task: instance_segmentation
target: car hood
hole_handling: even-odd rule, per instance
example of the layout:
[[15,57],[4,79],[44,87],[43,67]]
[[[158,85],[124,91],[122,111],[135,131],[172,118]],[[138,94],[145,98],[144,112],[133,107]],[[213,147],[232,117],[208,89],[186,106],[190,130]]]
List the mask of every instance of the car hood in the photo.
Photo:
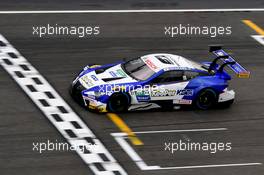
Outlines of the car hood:
[[118,65],[115,65],[106,69],[106,70],[101,73],[96,73],[96,71],[95,70],[88,72],[84,74],[79,77],[79,81],[86,89],[90,89],[94,87],[108,84],[111,85],[127,83],[130,83],[137,82],[136,80],[132,78],[124,72],[122,68],[121,69],[121,64],[116,64]]

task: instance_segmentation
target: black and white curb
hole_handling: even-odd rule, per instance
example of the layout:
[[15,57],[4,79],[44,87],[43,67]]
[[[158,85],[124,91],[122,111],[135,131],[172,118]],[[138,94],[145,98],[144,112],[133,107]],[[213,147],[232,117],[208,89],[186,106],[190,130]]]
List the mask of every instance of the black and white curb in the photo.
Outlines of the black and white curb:
[[109,152],[102,143],[79,117],[54,89],[49,83],[18,51],[0,34],[0,64],[17,83],[50,121],[65,138],[71,146],[81,149],[76,149],[76,151],[83,160],[96,175],[124,175],[128,174],[124,170]]

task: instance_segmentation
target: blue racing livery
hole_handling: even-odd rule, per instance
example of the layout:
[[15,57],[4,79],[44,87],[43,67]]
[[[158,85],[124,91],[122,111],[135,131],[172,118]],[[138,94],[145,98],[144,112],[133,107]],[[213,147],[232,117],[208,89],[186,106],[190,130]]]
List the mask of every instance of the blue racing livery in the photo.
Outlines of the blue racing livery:
[[172,109],[184,105],[191,105],[201,109],[208,109],[218,105],[228,106],[233,103],[235,96],[235,92],[228,89],[228,82],[232,78],[224,69],[227,65],[239,78],[248,78],[250,73],[229,55],[219,46],[211,46],[210,50],[216,57],[213,61],[198,63],[178,55],[162,53],[145,55],[137,58],[112,64],[102,65],[89,65],[84,68],[75,79],[71,86],[71,94],[76,101],[87,108],[100,112],[116,112],[142,110],[157,108],[161,108]]

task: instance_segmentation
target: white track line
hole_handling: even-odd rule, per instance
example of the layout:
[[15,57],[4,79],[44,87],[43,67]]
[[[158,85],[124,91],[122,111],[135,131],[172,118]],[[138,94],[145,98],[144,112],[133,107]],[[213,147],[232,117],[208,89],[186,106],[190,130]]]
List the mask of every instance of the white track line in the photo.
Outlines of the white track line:
[[123,175],[127,174],[102,143],[80,118],[62,98],[49,83],[11,44],[0,34],[0,63],[2,66],[24,91],[49,120],[72,146],[79,148],[76,151],[83,160],[91,169],[96,175],[114,175],[118,174]]
[[255,39],[257,41],[264,46],[264,36],[262,35],[251,35],[251,37]]
[[160,169],[160,166],[148,166],[144,161],[138,154],[128,143],[125,139],[127,138],[127,134],[126,133],[122,133],[124,137],[119,136],[115,136],[115,133],[111,134],[117,142],[121,147],[129,156],[136,164],[140,169],[141,170],[156,170]]
[[0,14],[53,14],[80,13],[175,13],[194,12],[264,12],[264,8],[235,8],[233,9],[156,9],[128,10],[39,10],[19,11],[0,11]]
[[[245,166],[254,166],[261,165],[263,164],[258,162],[242,163],[237,163],[221,164],[201,165],[185,166],[165,167],[161,167],[157,165],[149,166],[147,164],[132,147],[126,140],[127,138],[127,134],[125,133],[111,133],[111,134],[122,148],[136,164],[141,170],[166,170],[181,169],[185,169],[204,168],[209,168],[226,167]],[[150,134],[161,133],[180,132],[195,132],[214,131],[218,131],[227,130],[227,128],[213,128],[211,129],[198,129],[178,130],[174,130],[154,131],[149,131],[135,132],[133,133],[142,134]]]
[[220,131],[227,130],[227,128],[210,128],[208,129],[195,129],[179,130],[170,130],[154,131],[143,131],[133,132],[136,134],[141,134],[156,133],[163,133],[178,132],[196,132],[211,131]]
[[161,169],[166,170],[181,169],[187,169],[202,168],[210,168],[223,167],[227,167],[242,166],[251,166],[262,165],[262,163],[239,163],[237,164],[219,164],[205,165],[191,166],[187,166],[171,167],[161,167]]

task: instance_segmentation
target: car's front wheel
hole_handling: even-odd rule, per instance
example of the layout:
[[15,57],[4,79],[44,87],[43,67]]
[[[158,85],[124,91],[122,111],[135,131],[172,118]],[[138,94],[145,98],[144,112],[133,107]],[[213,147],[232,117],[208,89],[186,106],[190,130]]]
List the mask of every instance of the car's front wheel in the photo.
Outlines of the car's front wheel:
[[200,91],[196,98],[195,103],[196,107],[203,110],[209,109],[215,106],[217,102],[217,97],[218,97],[216,92],[214,90],[210,89],[204,89]]
[[129,95],[125,93],[115,93],[111,95],[107,104],[107,108],[109,112],[122,112],[127,111],[130,101]]
[[70,94],[77,103],[84,107],[85,105],[83,99],[82,94],[81,94],[84,89],[85,91],[85,88],[78,82],[75,84],[70,86],[69,90]]

